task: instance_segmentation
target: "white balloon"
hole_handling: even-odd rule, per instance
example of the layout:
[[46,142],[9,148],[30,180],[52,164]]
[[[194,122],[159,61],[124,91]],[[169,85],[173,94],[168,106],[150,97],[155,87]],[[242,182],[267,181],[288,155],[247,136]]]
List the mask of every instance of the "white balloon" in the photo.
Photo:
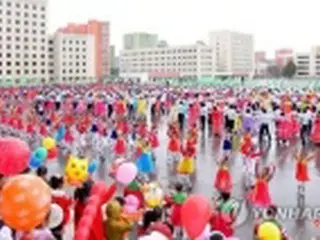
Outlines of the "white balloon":
[[12,232],[11,229],[6,226],[3,226],[0,231],[0,239],[3,240],[13,240],[12,236]]
[[51,204],[51,208],[50,215],[48,221],[48,226],[50,229],[58,227],[62,222],[63,220],[64,214],[62,209],[59,205],[55,204]]

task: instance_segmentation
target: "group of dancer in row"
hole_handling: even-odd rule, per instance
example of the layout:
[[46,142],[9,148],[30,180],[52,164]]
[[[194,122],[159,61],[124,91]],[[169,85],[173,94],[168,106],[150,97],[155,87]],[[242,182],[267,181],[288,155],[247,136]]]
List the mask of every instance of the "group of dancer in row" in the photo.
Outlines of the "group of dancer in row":
[[[233,227],[237,216],[232,197],[233,183],[231,174],[229,170],[231,161],[235,154],[240,154],[244,162],[247,194],[247,200],[254,206],[260,208],[269,208],[270,218],[276,217],[276,208],[269,193],[268,183],[272,178],[276,170],[276,165],[263,165],[260,160],[263,156],[263,151],[253,139],[257,138],[259,143],[270,143],[274,137],[282,145],[289,145],[292,138],[300,137],[303,147],[310,142],[320,143],[320,118],[318,106],[319,97],[312,91],[299,92],[295,91],[287,92],[262,88],[252,89],[219,88],[190,90],[155,86],[145,86],[141,89],[136,86],[124,84],[102,86],[62,86],[21,89],[11,88],[0,93],[0,122],[2,135],[8,135],[19,131],[19,137],[27,140],[31,146],[38,145],[37,138],[52,136],[59,142],[59,146],[66,148],[68,154],[81,155],[95,159],[101,160],[101,164],[110,164],[110,175],[120,165],[119,158],[135,162],[139,173],[137,180],[130,184],[126,191],[136,194],[143,203],[145,200],[139,186],[152,181],[157,181],[156,171],[164,171],[157,168],[157,162],[166,159],[168,166],[177,177],[173,194],[168,194],[165,198],[167,205],[154,204],[152,212],[146,211],[142,218],[146,225],[142,229],[147,230],[152,221],[158,221],[161,214],[155,212],[156,207],[171,208],[170,223],[175,227],[171,236],[186,237],[181,229],[180,207],[193,190],[192,177],[196,171],[196,165],[200,135],[207,134],[223,139],[222,149],[224,154],[217,160],[217,169],[213,181],[213,186],[219,193],[214,214],[211,219],[211,231],[219,231],[226,237],[235,236]],[[303,183],[309,181],[308,162],[313,158],[302,151],[296,154],[296,181]],[[167,157],[159,158],[166,153],[156,152],[163,142],[159,140],[159,130],[163,123],[167,122]],[[83,186],[78,192],[78,197],[84,204],[89,192]],[[239,150],[232,144],[235,136],[241,138]],[[283,239],[288,238],[282,224],[278,223]],[[123,239],[108,237],[114,231],[108,229],[106,235],[108,239]],[[218,213],[223,213],[226,217],[220,218]],[[145,230],[138,235],[146,235]],[[147,220],[152,216],[155,220]],[[124,204],[119,197],[119,203]],[[126,234],[131,228],[126,229]]]

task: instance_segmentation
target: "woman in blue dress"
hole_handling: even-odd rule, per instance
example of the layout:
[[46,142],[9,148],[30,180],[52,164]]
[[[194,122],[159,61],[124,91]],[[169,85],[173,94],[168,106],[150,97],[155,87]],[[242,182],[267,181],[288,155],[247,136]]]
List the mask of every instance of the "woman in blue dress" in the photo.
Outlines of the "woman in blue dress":
[[137,167],[140,174],[145,174],[147,175],[154,172],[155,170],[154,163],[152,159],[151,149],[149,144],[148,141],[144,140],[142,142],[142,153],[138,159],[137,160]]

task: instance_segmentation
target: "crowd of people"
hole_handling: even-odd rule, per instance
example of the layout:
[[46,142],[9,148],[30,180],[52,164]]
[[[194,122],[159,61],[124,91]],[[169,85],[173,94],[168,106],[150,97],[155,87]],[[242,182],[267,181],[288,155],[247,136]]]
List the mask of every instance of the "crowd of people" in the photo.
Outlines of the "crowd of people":
[[[78,239],[86,221],[85,216],[89,211],[97,182],[93,173],[103,165],[108,166],[107,185],[97,204],[94,216],[94,223],[87,227],[89,232],[88,239],[106,240],[139,239],[143,240],[182,239],[205,239],[210,240],[237,239],[234,230],[238,212],[236,201],[232,196],[233,190],[233,179],[229,170],[231,161],[235,154],[240,154],[243,161],[245,181],[247,196],[245,200],[253,207],[267,209],[267,216],[256,219],[252,235],[256,240],[271,240],[290,239],[285,228],[277,219],[277,206],[271,198],[268,185],[276,171],[276,166],[263,164],[264,151],[273,141],[285,148],[289,146],[293,138],[301,138],[301,150],[296,153],[296,179],[302,187],[309,181],[308,163],[315,157],[307,154],[304,148],[310,144],[320,144],[320,95],[316,92],[305,89],[301,90],[293,89],[286,90],[262,88],[216,88],[181,89],[168,86],[122,84],[74,86],[50,86],[23,88],[8,88],[0,91],[0,134],[2,138],[12,137],[23,139],[36,154],[30,157],[30,163],[19,175],[35,174],[50,186],[53,206],[43,222],[35,228],[24,231],[16,228],[5,218],[0,214],[3,221],[0,233],[0,239],[68,239],[63,236]],[[194,191],[192,178],[197,170],[199,139],[204,134],[223,139],[222,144],[223,155],[215,160],[218,166],[211,186],[219,193],[214,200],[203,198]],[[168,168],[173,172],[173,184],[168,188],[157,178],[157,174],[164,169],[158,169],[157,162],[165,159]],[[40,151],[45,151],[46,158],[66,160],[66,172],[51,172],[47,165],[49,159],[41,163]],[[162,124],[167,124],[167,152],[156,152],[160,145],[164,144],[159,138],[159,129]],[[13,175],[2,172],[0,165],[1,187],[5,188]],[[128,163],[132,163],[135,167],[120,177],[120,171]],[[234,137],[241,138],[240,145],[235,147]],[[72,194],[65,192],[68,185],[74,189]],[[44,149],[36,150],[42,143]],[[74,230],[70,230],[69,225],[74,226]],[[68,169],[77,169],[72,173]],[[51,139],[56,147],[51,146]]]

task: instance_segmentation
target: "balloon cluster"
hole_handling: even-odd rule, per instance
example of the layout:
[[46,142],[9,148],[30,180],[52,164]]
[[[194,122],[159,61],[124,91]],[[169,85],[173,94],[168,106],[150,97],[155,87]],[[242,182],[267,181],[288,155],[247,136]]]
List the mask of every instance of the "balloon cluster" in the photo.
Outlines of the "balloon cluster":
[[33,153],[30,159],[29,164],[30,168],[37,168],[41,166],[44,162],[47,159],[51,160],[57,157],[57,151],[56,142],[53,138],[49,137],[47,137],[43,139],[42,143],[42,147],[37,148]]

